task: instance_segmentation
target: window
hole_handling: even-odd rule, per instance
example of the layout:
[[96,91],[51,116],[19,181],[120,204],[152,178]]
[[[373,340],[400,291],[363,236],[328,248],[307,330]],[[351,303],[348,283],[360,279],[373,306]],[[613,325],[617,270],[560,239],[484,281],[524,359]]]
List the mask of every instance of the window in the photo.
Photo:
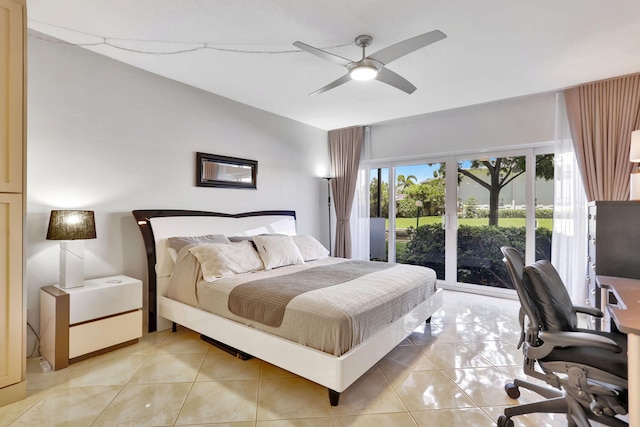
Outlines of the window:
[[389,168],[370,169],[370,260],[381,261],[388,261],[388,241],[387,237],[388,231],[389,205],[389,185],[388,180]]
[[[512,285],[502,260],[501,245],[513,246],[525,253],[529,261],[545,258],[550,259],[553,210],[553,156],[548,149],[531,149],[480,156],[451,156],[444,160],[428,159],[410,164],[388,164],[371,171],[372,259],[428,266],[436,271],[438,278],[444,286],[465,289],[483,287],[485,293],[503,292]],[[384,256],[374,256],[374,233],[379,243],[384,233]],[[447,176],[447,166],[455,172]],[[376,220],[380,225],[374,226]]]

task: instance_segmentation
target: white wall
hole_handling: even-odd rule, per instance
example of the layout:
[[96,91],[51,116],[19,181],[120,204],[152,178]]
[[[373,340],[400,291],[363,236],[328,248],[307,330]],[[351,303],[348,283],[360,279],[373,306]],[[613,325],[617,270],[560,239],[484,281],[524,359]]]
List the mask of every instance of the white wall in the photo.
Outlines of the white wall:
[[371,161],[406,158],[463,152],[509,148],[520,145],[529,145],[554,141],[555,111],[555,94],[549,93],[429,114],[378,124],[371,126]]
[[[267,209],[290,209],[298,211],[298,233],[311,234],[327,244],[326,182],[321,179],[329,170],[327,135],[325,131],[231,101],[131,67],[77,47],[40,40],[32,35],[28,38],[28,108],[26,285],[29,323],[39,330],[39,288],[57,283],[59,242],[45,240],[50,209],[83,208],[95,210],[98,239],[86,241],[85,277],[90,278],[124,273],[146,281],[146,261],[141,237],[131,213],[133,209],[171,208],[236,212]],[[195,155],[196,151],[258,160],[257,191],[195,187]],[[33,337],[30,333],[27,351],[31,352]]]

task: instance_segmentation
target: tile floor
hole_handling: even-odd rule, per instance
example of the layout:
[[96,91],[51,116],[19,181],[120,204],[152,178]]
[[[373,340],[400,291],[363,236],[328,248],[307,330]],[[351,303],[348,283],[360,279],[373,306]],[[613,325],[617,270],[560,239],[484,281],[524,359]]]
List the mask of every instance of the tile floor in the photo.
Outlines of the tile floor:
[[[290,426],[302,427],[449,426],[493,426],[504,407],[518,402],[506,396],[502,386],[516,376],[521,376],[522,356],[516,345],[519,335],[517,302],[476,295],[445,291],[443,308],[433,317],[431,325],[422,326],[342,394],[339,407],[330,406],[325,388],[259,360],[241,361],[201,341],[196,333],[186,330],[173,333],[166,331],[145,335],[138,344],[80,362],[60,371],[42,373],[37,359],[29,359],[27,373],[28,399],[0,408],[0,426],[206,426],[261,427]],[[567,420],[561,415],[535,415],[515,418],[516,426],[565,426]],[[538,400],[537,396],[524,390],[520,401]]]

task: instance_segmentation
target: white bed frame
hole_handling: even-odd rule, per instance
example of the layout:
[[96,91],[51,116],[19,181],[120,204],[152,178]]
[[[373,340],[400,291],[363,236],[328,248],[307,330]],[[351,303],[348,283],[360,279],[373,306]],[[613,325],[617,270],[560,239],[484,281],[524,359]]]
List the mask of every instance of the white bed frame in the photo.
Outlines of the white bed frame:
[[149,274],[148,280],[149,332],[168,329],[174,322],[227,345],[322,385],[328,388],[331,405],[337,405],[341,393],[424,322],[428,322],[442,304],[442,292],[439,288],[432,296],[406,315],[341,356],[334,356],[258,330],[165,297],[173,264],[167,253],[167,238],[177,236],[192,236],[209,234],[252,235],[267,233],[296,234],[296,220],[294,211],[268,211],[252,212],[234,215],[199,211],[171,210],[137,210],[132,212],[137,221],[145,242]]

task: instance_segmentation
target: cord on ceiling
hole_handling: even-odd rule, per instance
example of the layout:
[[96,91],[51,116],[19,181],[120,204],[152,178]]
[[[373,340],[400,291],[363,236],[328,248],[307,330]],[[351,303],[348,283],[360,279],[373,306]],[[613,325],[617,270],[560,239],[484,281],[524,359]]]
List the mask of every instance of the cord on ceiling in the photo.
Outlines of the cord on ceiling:
[[[196,52],[202,50],[210,50],[229,53],[246,54],[265,54],[269,55],[278,54],[302,53],[304,51],[299,49],[277,50],[250,50],[226,48],[213,45],[215,44],[204,42],[198,42],[190,43],[184,42],[149,40],[106,37],[66,27],[31,19],[27,21],[46,25],[100,39],[100,41],[85,43],[75,43],[57,39],[46,38],[33,34],[28,34],[31,37],[49,42],[84,47],[92,47],[104,45],[112,48],[135,53],[150,55],[173,55]],[[132,48],[115,44],[116,41],[127,42],[138,42],[160,44],[166,43],[196,45],[192,47],[167,51],[151,51]],[[354,41],[330,46],[321,47],[321,49],[331,49],[354,45]]]

